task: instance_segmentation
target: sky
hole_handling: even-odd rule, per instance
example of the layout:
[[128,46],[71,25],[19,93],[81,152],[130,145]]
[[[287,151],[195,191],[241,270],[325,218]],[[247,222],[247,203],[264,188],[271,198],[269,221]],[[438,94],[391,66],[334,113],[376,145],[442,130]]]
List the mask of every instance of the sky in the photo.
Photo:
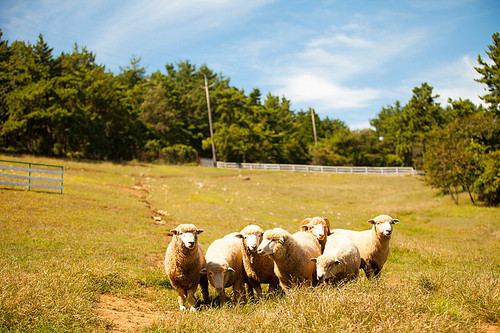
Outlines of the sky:
[[500,31],[500,0],[488,0],[250,0],[0,0],[0,28],[3,32],[2,39],[10,42],[20,40],[36,44],[40,32],[57,57],[62,52],[71,53],[76,43],[95,54],[97,62],[116,74],[129,64],[132,57],[139,57],[148,74],[158,71],[165,73],[165,65],[188,61],[198,67],[205,64],[214,71],[230,79],[230,84],[249,93],[258,87],[264,99],[268,93],[290,100],[294,111],[313,109],[321,118],[340,119],[352,129],[368,128],[370,119],[376,118],[381,109],[398,101],[403,105],[413,96],[412,89],[427,81],[444,107],[449,99],[470,99],[476,104],[482,103],[479,97],[485,94],[485,85],[473,81],[480,77],[474,68],[479,54],[487,61],[486,51],[492,43],[492,33]]

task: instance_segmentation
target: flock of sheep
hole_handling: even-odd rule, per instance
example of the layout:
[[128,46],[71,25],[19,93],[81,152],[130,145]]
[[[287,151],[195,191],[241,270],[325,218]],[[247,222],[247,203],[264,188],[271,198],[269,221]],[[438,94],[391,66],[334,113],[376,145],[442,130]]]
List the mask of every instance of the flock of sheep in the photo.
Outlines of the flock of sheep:
[[381,215],[367,221],[373,225],[370,230],[360,231],[337,229],[330,230],[329,220],[321,217],[308,218],[301,222],[300,231],[292,234],[281,228],[270,229],[265,232],[257,225],[249,225],[239,232],[234,232],[214,241],[209,247],[205,256],[198,242],[198,235],[204,231],[191,224],[181,224],[171,231],[173,237],[166,251],[165,269],[172,286],[179,294],[179,305],[181,310],[186,310],[186,299],[192,311],[196,311],[194,294],[200,284],[205,303],[209,300],[208,283],[212,285],[218,294],[221,303],[225,303],[225,288],[232,287],[236,302],[240,302],[245,295],[245,283],[251,295],[255,291],[258,297],[262,296],[261,284],[269,284],[269,292],[274,292],[278,284],[286,294],[293,286],[300,284],[314,285],[326,281],[336,282],[356,278],[359,273],[359,269],[363,269],[367,277],[371,278],[379,274],[388,257],[392,226],[400,221],[387,215]]

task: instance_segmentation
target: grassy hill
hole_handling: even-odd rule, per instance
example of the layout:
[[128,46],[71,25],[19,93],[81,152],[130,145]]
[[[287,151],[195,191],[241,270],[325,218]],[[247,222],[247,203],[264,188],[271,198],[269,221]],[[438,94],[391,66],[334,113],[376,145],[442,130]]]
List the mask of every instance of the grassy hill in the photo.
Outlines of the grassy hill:
[[[0,156],[0,158],[64,165],[64,195],[0,188],[0,331],[169,331],[190,332],[345,331],[404,332],[427,331],[494,331],[499,329],[500,313],[500,209],[472,206],[464,197],[459,206],[423,184],[419,178],[226,170],[185,166],[180,167],[137,163],[83,162],[37,158],[31,156],[17,157]],[[298,288],[287,297],[278,296],[239,305],[202,304],[199,313],[179,313],[175,292],[170,286],[163,269],[164,254],[169,241],[167,231],[181,223],[192,223],[206,231],[199,236],[204,251],[212,241],[249,224],[257,224],[266,229],[279,226],[291,232],[298,230],[298,224],[304,217],[327,216],[334,227],[364,230],[371,226],[365,221],[380,214],[388,214],[402,221],[395,228],[388,260],[378,281],[368,281],[363,277],[342,287]]]

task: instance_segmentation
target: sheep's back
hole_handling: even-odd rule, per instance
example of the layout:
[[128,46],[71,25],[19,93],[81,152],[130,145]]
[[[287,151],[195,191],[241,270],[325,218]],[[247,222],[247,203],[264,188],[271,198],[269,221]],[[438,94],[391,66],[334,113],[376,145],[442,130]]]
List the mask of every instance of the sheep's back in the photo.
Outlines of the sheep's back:
[[332,235],[328,237],[325,249],[324,254],[331,256],[334,260],[338,260],[344,264],[346,269],[348,273],[356,273],[360,266],[361,260],[359,251],[356,245],[350,238],[345,235]]
[[371,256],[375,249],[373,248],[372,231],[371,229],[362,231],[357,231],[342,229],[333,229],[333,233],[330,237],[334,235],[342,235],[346,236],[351,239],[358,249],[361,257],[364,258]]
[[292,235],[293,238],[304,253],[306,255],[310,258],[315,258],[321,254],[321,248],[319,243],[317,239],[312,233],[299,231]]

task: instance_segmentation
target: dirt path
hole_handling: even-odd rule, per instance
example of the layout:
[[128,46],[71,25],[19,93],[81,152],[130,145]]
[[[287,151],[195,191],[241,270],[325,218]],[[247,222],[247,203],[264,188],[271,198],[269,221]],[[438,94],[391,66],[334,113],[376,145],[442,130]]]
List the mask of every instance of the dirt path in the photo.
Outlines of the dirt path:
[[112,323],[111,332],[135,332],[156,324],[166,323],[170,322],[174,324],[181,313],[172,311],[167,313],[159,311],[155,308],[154,304],[135,299],[125,299],[110,295],[101,295],[100,302],[97,306],[96,313],[103,319]]

